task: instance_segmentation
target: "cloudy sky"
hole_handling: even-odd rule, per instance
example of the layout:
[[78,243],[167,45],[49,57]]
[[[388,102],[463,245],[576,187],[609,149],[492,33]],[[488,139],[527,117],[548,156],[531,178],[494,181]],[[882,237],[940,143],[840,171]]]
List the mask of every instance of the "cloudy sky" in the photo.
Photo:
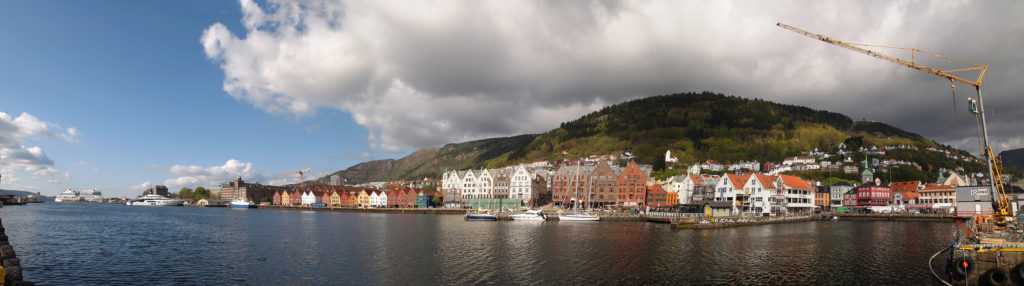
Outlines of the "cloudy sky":
[[[0,103],[0,188],[38,191],[52,195],[64,189],[98,188],[109,195],[133,195],[153,184],[165,184],[172,188],[206,186],[238,176],[266,183],[297,182],[297,178],[279,173],[307,167],[322,175],[370,159],[397,158],[420,147],[497,136],[541,132],[606,105],[642,96],[705,90],[836,111],[856,118],[885,122],[976,153],[979,148],[975,120],[965,110],[967,96],[976,96],[972,86],[958,85],[955,102],[947,80],[829,45],[774,26],[779,21],[849,42],[913,47],[990,66],[984,86],[992,143],[997,150],[1024,147],[1022,100],[1024,56],[1024,4],[1010,1],[759,1],[755,2],[623,1],[302,1],[178,2],[123,1],[42,3],[38,1],[7,3],[0,15]],[[919,63],[946,69],[967,67],[919,54]],[[906,51],[881,49],[896,56],[910,57]]]

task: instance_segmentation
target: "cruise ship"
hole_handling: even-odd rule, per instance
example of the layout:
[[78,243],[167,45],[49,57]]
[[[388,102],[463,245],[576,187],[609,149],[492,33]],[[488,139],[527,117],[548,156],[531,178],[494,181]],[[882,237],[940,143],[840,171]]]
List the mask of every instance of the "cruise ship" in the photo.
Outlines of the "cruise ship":
[[158,195],[154,194],[149,194],[144,196],[133,202],[130,202],[129,205],[136,206],[181,206],[184,204],[184,200],[178,199],[173,199]]

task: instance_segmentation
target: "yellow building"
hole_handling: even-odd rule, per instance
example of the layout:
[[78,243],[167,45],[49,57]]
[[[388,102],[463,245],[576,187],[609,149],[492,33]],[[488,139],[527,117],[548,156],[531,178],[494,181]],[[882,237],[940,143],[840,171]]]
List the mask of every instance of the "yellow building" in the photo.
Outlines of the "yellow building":
[[281,204],[284,205],[290,205],[290,195],[288,191],[283,191],[281,194]]
[[330,206],[340,206],[342,202],[341,203],[341,198],[340,194],[336,191],[335,191],[331,193],[330,198]]
[[358,206],[363,207],[369,207],[370,205],[370,196],[369,191],[365,190],[362,190],[358,192]]

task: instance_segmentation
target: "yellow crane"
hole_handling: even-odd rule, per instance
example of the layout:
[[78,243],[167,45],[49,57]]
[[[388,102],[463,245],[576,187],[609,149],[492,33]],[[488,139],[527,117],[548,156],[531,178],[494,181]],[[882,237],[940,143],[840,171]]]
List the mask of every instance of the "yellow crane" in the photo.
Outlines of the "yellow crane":
[[[899,47],[852,43],[842,41],[826,36],[814,33],[782,23],[776,23],[780,27],[831,44],[921,71],[929,73],[948,79],[955,94],[955,82],[960,82],[974,87],[977,92],[977,99],[968,98],[970,112],[980,117],[983,142],[982,156],[986,157],[989,176],[991,182],[990,187],[994,207],[993,218],[997,225],[1004,225],[1013,218],[1010,213],[1010,204],[1005,194],[1004,185],[1001,179],[1001,161],[999,157],[992,154],[992,150],[989,144],[981,91],[982,80],[987,70],[988,66],[977,64],[962,60],[933,53],[929,53],[919,49]],[[917,53],[927,54],[942,59],[964,64],[970,67],[944,70],[917,64],[916,59]],[[866,47],[890,48],[910,51],[912,56],[909,60],[885,54],[872,50],[867,49]],[[950,73],[976,71],[978,75],[976,80],[969,80]]]
[[303,185],[304,180],[303,175],[304,173],[308,173],[310,169],[308,168],[304,169],[301,169],[299,170],[284,172],[280,174],[284,174],[297,173],[300,175],[300,188],[304,186]]

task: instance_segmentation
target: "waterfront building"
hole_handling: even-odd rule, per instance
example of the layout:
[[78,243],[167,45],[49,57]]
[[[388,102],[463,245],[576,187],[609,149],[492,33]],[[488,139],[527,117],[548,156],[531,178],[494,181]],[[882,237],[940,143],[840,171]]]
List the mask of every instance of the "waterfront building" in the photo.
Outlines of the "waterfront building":
[[588,192],[589,175],[593,170],[595,166],[583,166],[582,164],[570,165],[572,166],[565,165],[561,166],[552,177],[553,182],[552,187],[552,197],[555,203],[562,206],[569,206],[578,199],[583,199]]
[[381,191],[372,191],[369,195],[369,202],[370,206],[375,207],[385,207],[387,203],[387,197],[385,192]]
[[857,206],[865,207],[870,206],[886,206],[890,202],[891,194],[891,190],[887,185],[883,185],[880,180],[874,180],[876,181],[862,184],[855,189],[857,192]]
[[830,198],[830,208],[834,209],[840,207],[844,206],[844,194],[845,194],[854,188],[854,185],[844,181],[840,181],[833,184],[829,186]]
[[256,183],[245,183],[239,175],[235,181],[222,183],[220,189],[221,199],[232,200],[239,198],[243,198],[251,202],[259,202],[271,200],[275,192],[286,189],[285,187],[265,185]]
[[890,204],[898,206],[903,209],[908,206],[912,207],[916,206],[919,198],[917,191],[923,187],[920,181],[906,181],[902,182],[892,182],[889,186],[892,193]]
[[660,207],[667,206],[667,192],[659,185],[656,184],[651,186],[646,187],[646,195],[645,193],[646,201],[646,205],[650,207]]
[[385,190],[384,192],[386,196],[386,204],[385,202],[386,207],[399,207],[399,205],[398,200],[400,196],[399,195],[402,191],[402,189],[394,189],[390,190]]
[[331,192],[326,188],[322,190],[321,190],[318,196],[317,204],[318,203],[322,203],[326,205],[329,205],[331,201]]
[[641,207],[647,199],[645,199],[647,176],[633,160],[627,166],[617,178],[617,205],[629,207]]
[[858,202],[858,196],[857,198],[858,191],[855,189],[850,189],[850,190],[843,194],[843,201],[842,206],[847,207],[853,207],[857,206]]
[[425,190],[420,190],[416,197],[416,208],[423,208],[434,207],[433,198],[437,195],[433,191]]
[[831,197],[830,188],[826,186],[816,186],[815,198],[814,203],[817,208],[822,211],[829,211],[831,204]]
[[[524,165],[521,165],[515,168],[510,179],[510,186],[509,197],[515,199],[522,199],[527,206],[537,206],[537,199],[546,187],[546,182],[542,177],[535,174],[533,170]],[[445,204],[448,205],[447,201]]]
[[281,195],[282,195],[280,189],[279,191],[275,191],[275,192],[272,199],[272,204],[275,205],[280,205],[281,203],[282,198]]
[[462,187],[462,198],[464,202],[469,199],[474,199],[479,198],[476,176],[478,174],[472,170],[468,170],[460,176],[463,182]]
[[309,189],[311,188],[307,188],[302,192],[301,199],[301,205],[304,206],[309,206],[316,202],[316,195]]
[[295,205],[293,206],[301,205],[302,201],[302,193],[301,191],[297,189],[293,189],[290,193],[289,198],[289,205]]
[[798,177],[787,175],[778,175],[775,184],[780,193],[784,194],[785,204],[785,213],[790,214],[808,214],[812,212],[814,207],[814,197],[816,189],[802,179]]
[[729,217],[735,215],[733,203],[723,201],[721,202],[707,202],[703,204],[704,214],[710,217]]
[[500,199],[509,198],[509,195],[511,179],[508,172],[503,169],[492,169],[489,173],[493,175],[493,187],[491,197],[492,198]]
[[989,216],[993,214],[992,201],[992,196],[990,186],[955,186],[956,202],[956,215],[960,217]]
[[750,202],[750,194],[745,192],[743,187],[750,178],[750,174],[733,174],[725,173],[720,178],[714,188],[716,189],[715,201],[719,201],[730,202],[733,208],[732,213],[740,214],[740,207],[745,206],[743,205],[749,206]]
[[480,169],[476,174],[476,186],[475,191],[478,198],[485,198],[487,199],[494,198],[494,174],[490,171],[486,169]]
[[346,206],[351,207],[355,207],[359,205],[359,201],[358,199],[359,197],[358,192],[354,191],[346,191],[342,194],[338,194],[340,195],[344,198],[344,202],[343,205]]
[[750,194],[750,203],[749,207],[746,211],[755,216],[770,216],[782,214],[785,210],[784,204],[786,197],[776,187],[774,183],[778,177],[753,173],[744,186],[744,192]]
[[441,190],[445,199],[445,207],[462,207],[463,198],[461,192],[462,181],[458,171],[447,171],[443,173],[442,180],[442,188]]
[[590,196],[589,200],[594,207],[601,207],[609,205],[614,205],[616,202],[616,191],[618,175],[616,169],[620,173],[623,168],[613,167],[606,161],[600,161],[591,172],[588,181],[589,192]]
[[330,199],[328,205],[334,207],[341,206],[343,201],[342,199],[342,195],[337,190],[333,190],[330,195]]
[[358,192],[358,194],[357,199],[359,208],[360,207],[369,207],[371,206],[371,202],[370,197],[373,191],[369,189],[363,189]]

